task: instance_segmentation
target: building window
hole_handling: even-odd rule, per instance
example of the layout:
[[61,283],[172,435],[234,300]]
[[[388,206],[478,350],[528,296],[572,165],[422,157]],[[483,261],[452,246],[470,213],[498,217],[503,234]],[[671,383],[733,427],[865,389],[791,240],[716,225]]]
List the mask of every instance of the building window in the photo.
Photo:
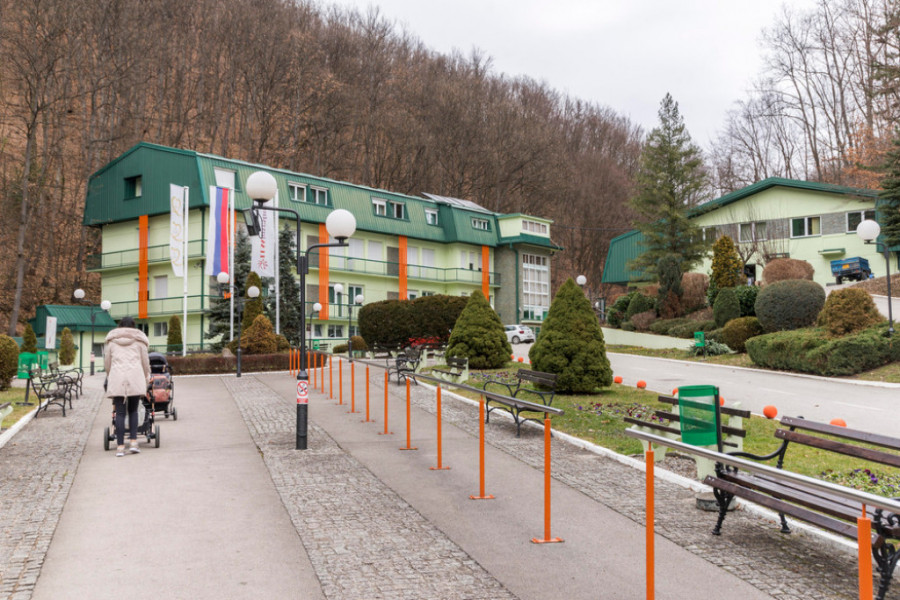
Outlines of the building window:
[[163,337],[168,335],[168,324],[165,320],[161,322],[153,322],[153,335],[156,337]]
[[423,290],[421,294],[422,297],[430,296],[434,296],[436,292],[432,291],[427,291]]
[[358,308],[361,306],[356,304],[356,297],[361,295],[364,296],[363,287],[358,285],[348,285],[347,288],[348,297],[348,302],[352,302],[355,307]]
[[715,226],[705,227],[701,229],[701,238],[704,242],[708,243],[712,243],[716,241],[717,237],[717,230]]
[[314,324],[312,329],[312,333],[313,337],[320,338],[322,337],[322,325],[320,324]]
[[407,299],[409,300],[413,300],[419,297],[419,293],[417,291],[411,290],[407,290]]
[[306,198],[306,186],[302,184],[290,182],[288,184],[289,197],[291,201],[298,202],[304,202]]
[[328,190],[324,188],[311,187],[311,191],[312,197],[312,202],[318,205],[327,206],[328,204]]
[[328,324],[328,338],[340,338],[344,337],[343,334],[343,325],[334,325]]
[[804,217],[802,218],[795,218],[791,220],[791,236],[792,238],[816,236],[821,234],[820,223],[820,217]]
[[472,227],[476,229],[488,231],[489,229],[489,221],[486,219],[472,218],[471,223],[472,223]]
[[548,226],[544,223],[528,220],[523,220],[523,230],[528,232],[541,234],[546,235],[548,232]]
[[864,211],[858,211],[848,212],[846,216],[847,224],[847,233],[855,233],[858,226],[863,220],[876,220],[876,215],[875,210],[866,210]]
[[405,204],[398,202],[390,202],[391,216],[396,219],[405,219]]
[[523,280],[523,308],[526,315],[533,319],[541,318],[550,305],[550,277],[548,256],[522,254]]
[[425,215],[426,223],[430,225],[439,225],[438,216],[438,210],[434,209],[425,209]]
[[373,206],[375,215],[382,216],[386,216],[387,212],[386,208],[387,204],[385,200],[373,198],[372,201]]
[[154,276],[154,298],[167,298],[168,294],[167,275],[160,276]]
[[125,199],[139,198],[142,197],[142,176],[136,176],[125,179]]
[[739,224],[739,241],[743,242],[762,241],[767,239],[766,234],[766,222],[755,222],[753,223],[745,223]]

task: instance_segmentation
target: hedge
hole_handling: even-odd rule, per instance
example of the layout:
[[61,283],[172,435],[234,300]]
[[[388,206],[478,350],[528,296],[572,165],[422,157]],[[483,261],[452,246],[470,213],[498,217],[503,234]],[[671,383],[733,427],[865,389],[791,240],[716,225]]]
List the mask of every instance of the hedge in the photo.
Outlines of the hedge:
[[[174,375],[228,373],[236,371],[236,358],[219,355],[205,355],[189,356],[168,356],[167,360]],[[289,355],[285,353],[277,353],[275,354],[242,354],[242,371],[248,372],[253,371],[266,371],[289,370]]]

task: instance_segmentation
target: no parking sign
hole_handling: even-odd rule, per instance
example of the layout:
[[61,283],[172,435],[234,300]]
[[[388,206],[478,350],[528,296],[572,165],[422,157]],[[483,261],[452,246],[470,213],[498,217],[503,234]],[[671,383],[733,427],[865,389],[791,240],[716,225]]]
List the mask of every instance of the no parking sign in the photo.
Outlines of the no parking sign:
[[308,404],[308,380],[297,380],[297,404]]

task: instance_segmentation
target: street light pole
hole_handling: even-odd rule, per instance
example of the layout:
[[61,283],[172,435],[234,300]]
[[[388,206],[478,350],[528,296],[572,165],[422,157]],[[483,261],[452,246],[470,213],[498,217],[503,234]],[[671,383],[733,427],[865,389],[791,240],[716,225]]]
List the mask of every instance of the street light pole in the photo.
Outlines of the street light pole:
[[251,208],[243,213],[249,236],[259,235],[260,229],[258,211],[265,211],[290,213],[296,221],[297,270],[300,280],[300,319],[301,323],[300,348],[300,367],[297,374],[297,404],[296,449],[307,449],[308,413],[308,374],[306,370],[306,276],[308,272],[308,256],[315,249],[326,247],[343,247],[348,245],[347,240],[356,231],[356,219],[348,210],[340,209],[332,211],[326,219],[326,230],[338,242],[310,245],[305,254],[301,252],[301,220],[298,211],[288,208],[264,206],[264,203],[273,199],[277,191],[277,182],[271,174],[263,171],[256,171],[247,178],[245,189],[252,202]]
[[[238,313],[237,348],[236,349],[236,377],[240,378],[242,374],[242,350],[241,343],[242,319],[244,308],[244,304],[247,299],[243,297],[236,297],[236,306]],[[219,288],[220,294],[224,292],[225,286],[230,282],[230,275],[226,272],[220,272],[217,276],[217,280],[219,284]],[[251,286],[245,291],[250,300],[256,299],[260,293],[258,286]]]
[[862,221],[858,226],[856,230],[857,235],[867,244],[875,243],[877,251],[879,244],[885,261],[886,270],[888,302],[888,310],[889,326],[887,336],[891,337],[894,331],[892,313],[892,297],[890,267],[890,250],[886,243],[875,241],[880,233],[880,226],[875,220],[868,219]]
[[363,304],[364,298],[362,294],[357,294],[353,300],[353,302],[348,301],[349,320],[348,327],[348,353],[350,362],[353,362],[352,345],[352,312],[354,304],[359,305]]
[[[90,306],[91,335],[90,358],[90,375],[94,375],[95,371],[94,340],[96,308],[92,303]],[[85,294],[84,290],[80,288],[75,290],[73,294],[76,300],[83,301]],[[110,301],[106,300],[102,300],[100,306],[101,310],[108,311],[111,307]]]

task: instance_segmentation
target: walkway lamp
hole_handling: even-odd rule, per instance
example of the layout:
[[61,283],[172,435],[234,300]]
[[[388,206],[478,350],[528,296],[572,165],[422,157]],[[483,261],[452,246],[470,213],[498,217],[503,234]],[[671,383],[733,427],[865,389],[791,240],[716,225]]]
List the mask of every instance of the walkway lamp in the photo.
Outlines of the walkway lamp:
[[337,240],[337,243],[316,244],[309,246],[305,253],[301,252],[301,221],[299,213],[295,210],[287,208],[265,206],[265,203],[273,199],[277,191],[277,182],[271,174],[263,171],[256,171],[247,178],[245,189],[252,202],[251,208],[243,213],[249,235],[259,235],[260,227],[258,212],[263,211],[282,212],[292,214],[297,223],[296,231],[297,270],[300,280],[300,327],[300,368],[297,375],[298,383],[296,441],[296,449],[307,449],[308,374],[305,369],[306,361],[306,276],[308,272],[308,256],[313,250],[324,247],[343,247],[348,245],[347,241],[356,231],[356,219],[349,211],[342,209],[333,210],[327,217],[325,225],[329,235]]
[[[348,301],[349,318],[348,331],[348,349],[349,359],[352,363],[353,358],[352,349],[352,317],[353,303]],[[357,306],[361,306],[364,301],[364,296],[361,294],[357,294],[353,300]]]
[[[236,306],[238,313],[237,347],[236,350],[236,377],[240,378],[242,371],[242,353],[241,342],[242,320],[245,298],[241,297],[236,297]],[[217,276],[217,280],[219,284],[219,292],[223,293],[230,279],[228,272],[220,272]],[[246,293],[250,300],[258,298],[260,294],[260,289],[256,286],[251,286],[247,289]]]
[[[97,307],[93,305],[90,305],[91,310],[90,314],[91,328],[90,373],[90,375],[94,375],[95,369],[94,340],[95,320],[97,312]],[[85,291],[79,287],[73,294],[76,300],[83,301],[85,297]],[[111,302],[107,300],[102,300],[100,306],[100,310],[108,312],[111,307]]]
[[881,243],[876,241],[881,231],[878,223],[875,220],[865,219],[857,226],[856,233],[866,244],[875,244],[878,251],[882,253],[885,261],[886,271],[888,303],[888,308],[889,326],[887,336],[890,337],[894,333],[892,314],[892,300],[890,266],[890,251],[886,243]]

